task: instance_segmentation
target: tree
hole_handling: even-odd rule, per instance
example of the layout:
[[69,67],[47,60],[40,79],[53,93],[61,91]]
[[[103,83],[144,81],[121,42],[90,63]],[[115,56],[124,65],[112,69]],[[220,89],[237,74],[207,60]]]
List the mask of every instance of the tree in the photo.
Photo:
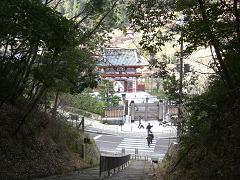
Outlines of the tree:
[[[159,50],[167,41],[171,40],[176,36],[173,36],[183,31],[184,42],[188,45],[185,51],[185,55],[189,54],[198,48],[203,46],[212,48],[214,65],[216,71],[224,82],[230,89],[234,89],[239,86],[239,73],[231,65],[230,61],[234,61],[234,64],[239,64],[239,61],[236,60],[239,55],[239,34],[240,36],[239,27],[239,3],[237,0],[231,1],[226,0],[214,1],[209,0],[205,1],[199,0],[195,1],[191,0],[187,1],[178,0],[174,1],[156,0],[152,1],[142,0],[138,1],[131,1],[129,7],[129,14],[130,20],[135,28],[135,29],[143,32],[143,38],[141,42],[141,46],[153,52]],[[184,15],[184,22],[181,26],[177,24],[180,15]],[[231,54],[235,54],[232,57]]]
[[63,108],[68,106],[77,108],[85,111],[94,113],[102,115],[104,112],[104,102],[95,97],[93,97],[88,91],[90,90],[86,89],[81,93],[72,95],[68,93],[64,93],[60,95],[60,98],[61,104],[63,107]]
[[78,0],[74,0],[73,9],[73,16],[77,15],[80,11],[80,7],[79,9],[80,3],[79,5]]
[[120,98],[116,96],[114,96],[113,82],[109,80],[103,80],[99,83],[98,87],[99,91],[99,95],[101,99],[101,100],[105,102],[105,106],[118,106],[119,104]]
[[[193,97],[185,104],[187,111],[183,115],[181,125],[182,134],[179,141],[178,152],[168,169],[167,179],[236,179],[239,175],[239,152],[236,150],[239,146],[240,138],[238,130],[240,126],[239,120],[239,91],[240,79],[239,66],[240,50],[239,1],[219,0],[220,1],[206,0],[189,0],[185,1],[181,0],[172,1],[158,0],[151,1],[143,0],[131,2],[129,6],[130,18],[136,29],[143,31],[143,35],[142,46],[153,52],[159,50],[165,42],[175,37],[174,35],[181,34],[186,46],[184,51],[184,55],[188,55],[200,47],[209,47],[212,52],[213,68],[219,74],[209,78],[209,86],[203,94]],[[184,22],[181,26],[177,24],[180,15],[184,15]]]
[[43,4],[41,0],[37,1],[21,0],[15,2],[2,0],[1,3],[1,19],[0,23],[1,27],[0,42],[1,56],[0,65],[0,73],[5,75],[1,76],[0,93],[0,100],[1,106],[5,103],[14,103],[19,101],[20,99],[26,101],[29,105],[25,110],[25,112],[21,118],[14,134],[16,134],[28,116],[46,94],[47,91],[55,91],[57,95],[60,91],[75,93],[79,93],[86,87],[92,87],[96,85],[95,60],[93,54],[93,50],[96,46],[86,42],[89,37],[97,31],[97,26],[89,33],[85,34],[86,31],[77,23],[73,20],[69,20],[62,16],[50,5],[52,1],[47,1]]
[[74,7],[71,0],[65,0],[64,4],[65,10],[65,16],[69,18],[70,16],[71,18],[73,14],[73,10],[72,7]]

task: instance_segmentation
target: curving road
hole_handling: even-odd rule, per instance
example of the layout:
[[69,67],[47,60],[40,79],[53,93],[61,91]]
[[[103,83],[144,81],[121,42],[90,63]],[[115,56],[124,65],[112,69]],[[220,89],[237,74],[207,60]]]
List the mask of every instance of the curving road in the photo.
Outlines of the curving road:
[[118,135],[119,136],[113,135],[107,135],[101,134],[89,133],[90,136],[94,139],[95,139],[97,145],[101,152],[105,152],[106,153],[110,152],[113,153],[121,153],[123,148],[124,150],[125,148],[125,153],[135,154],[135,149],[137,149],[139,155],[147,155],[152,156],[150,155],[157,157],[162,158],[165,154],[172,141],[174,141],[174,139],[162,138],[158,138],[153,140],[153,142],[150,147],[147,146],[147,142],[145,138],[138,138],[129,136],[129,137]]

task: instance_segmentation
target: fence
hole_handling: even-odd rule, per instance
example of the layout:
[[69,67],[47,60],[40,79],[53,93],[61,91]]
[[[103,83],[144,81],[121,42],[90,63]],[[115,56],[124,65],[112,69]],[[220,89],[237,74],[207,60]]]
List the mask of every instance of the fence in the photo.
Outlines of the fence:
[[124,107],[122,106],[120,107],[105,107],[104,110],[104,117],[123,117],[124,113]]
[[102,172],[108,171],[106,172],[108,172],[108,176],[110,176],[110,171],[113,170],[114,170],[114,173],[116,168],[120,169],[121,166],[122,168],[122,169],[126,166],[127,166],[128,163],[130,159],[130,155],[127,155],[123,156],[100,156],[100,162],[99,177],[101,177]]

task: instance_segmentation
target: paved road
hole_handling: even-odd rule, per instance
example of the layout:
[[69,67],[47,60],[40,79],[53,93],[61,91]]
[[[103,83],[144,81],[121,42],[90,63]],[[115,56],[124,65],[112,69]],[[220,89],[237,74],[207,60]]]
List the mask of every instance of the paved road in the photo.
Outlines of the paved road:
[[100,150],[100,151],[104,152],[121,153],[123,147],[125,150],[125,154],[129,153],[133,154],[135,153],[135,149],[138,149],[138,153],[141,155],[151,155],[151,154],[159,157],[163,157],[166,152],[168,148],[168,147],[173,140],[174,139],[158,138],[153,140],[153,142],[150,147],[147,146],[147,142],[145,138],[139,138],[133,137],[135,138],[128,137],[124,137],[112,135],[106,135],[92,134],[90,135],[94,140],[95,138],[96,143]]

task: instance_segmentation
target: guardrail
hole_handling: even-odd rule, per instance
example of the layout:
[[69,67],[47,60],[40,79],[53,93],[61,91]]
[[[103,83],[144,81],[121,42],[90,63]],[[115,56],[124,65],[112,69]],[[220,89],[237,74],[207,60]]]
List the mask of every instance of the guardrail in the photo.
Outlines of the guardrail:
[[141,155],[135,154],[131,154],[131,159],[134,160],[141,160],[148,161],[149,160],[149,156],[147,155]]
[[101,177],[102,173],[103,172],[107,171],[109,177],[110,175],[110,171],[113,170],[114,170],[114,174],[117,167],[119,171],[121,167],[122,169],[128,165],[130,159],[130,155],[127,155],[123,156],[100,156],[100,164],[99,173],[99,177]]

